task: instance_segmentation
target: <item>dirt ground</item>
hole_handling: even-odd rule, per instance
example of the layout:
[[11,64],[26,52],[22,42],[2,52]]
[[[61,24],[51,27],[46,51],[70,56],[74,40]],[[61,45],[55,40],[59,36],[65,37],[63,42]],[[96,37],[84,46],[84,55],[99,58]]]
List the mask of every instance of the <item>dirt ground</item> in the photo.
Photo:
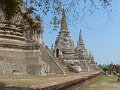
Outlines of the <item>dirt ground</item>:
[[19,76],[15,75],[10,76],[8,75],[4,75],[0,76],[0,85],[4,85],[3,84],[6,86],[12,87],[10,86],[24,87],[39,86],[49,85],[50,84],[54,84],[58,82],[61,82],[66,80],[75,78],[80,77],[84,77],[84,76],[93,74],[95,72],[89,72],[91,73],[85,72],[81,72],[79,73],[67,73],[65,76],[61,75],[56,75],[42,76],[38,76],[26,75],[24,76],[25,75],[21,76],[17,75]]

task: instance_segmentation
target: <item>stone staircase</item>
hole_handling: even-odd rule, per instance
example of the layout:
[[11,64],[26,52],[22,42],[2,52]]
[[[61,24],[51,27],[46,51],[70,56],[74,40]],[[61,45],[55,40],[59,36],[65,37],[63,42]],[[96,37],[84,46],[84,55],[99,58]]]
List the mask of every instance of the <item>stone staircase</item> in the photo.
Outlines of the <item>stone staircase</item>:
[[[35,75],[33,74],[37,75],[41,75],[46,72],[45,71],[46,68],[45,68],[46,66],[42,60],[40,54],[40,50],[28,50],[26,54],[27,64],[26,65],[26,69],[28,73],[28,74],[32,74]],[[41,70],[43,70],[44,68],[44,71]]]
[[65,69],[66,72],[70,71],[73,72],[78,73],[80,72],[76,69],[75,68],[75,67],[66,62],[62,59],[60,60]]
[[40,50],[42,58],[43,61],[49,65],[49,73],[54,74],[65,74],[65,72],[64,68],[61,63],[62,62],[58,61],[59,60],[55,58],[54,55],[52,55],[48,49],[42,44],[40,44]]
[[80,60],[80,65],[82,69],[82,71],[88,71],[88,67],[89,67],[87,62],[84,60]]
[[61,60],[57,58],[51,53],[52,57],[56,59],[56,60],[64,70],[66,72],[70,71],[68,70],[70,69],[68,69],[66,64],[63,64]]
[[68,63],[65,62],[63,58],[61,58],[57,59],[53,54],[54,59],[55,57],[57,61],[61,63],[59,64],[64,68],[65,72],[69,72],[69,71],[77,73],[79,73],[79,71],[74,68],[76,67],[74,67]]

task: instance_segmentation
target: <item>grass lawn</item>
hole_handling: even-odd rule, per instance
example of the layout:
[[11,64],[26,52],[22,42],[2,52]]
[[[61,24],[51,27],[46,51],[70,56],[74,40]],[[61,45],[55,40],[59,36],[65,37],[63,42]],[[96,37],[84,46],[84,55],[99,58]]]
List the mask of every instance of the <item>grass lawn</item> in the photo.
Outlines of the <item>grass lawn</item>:
[[117,82],[117,77],[113,75],[101,75],[98,77],[92,82],[91,83],[90,85],[86,86],[85,90],[120,90],[120,82]]

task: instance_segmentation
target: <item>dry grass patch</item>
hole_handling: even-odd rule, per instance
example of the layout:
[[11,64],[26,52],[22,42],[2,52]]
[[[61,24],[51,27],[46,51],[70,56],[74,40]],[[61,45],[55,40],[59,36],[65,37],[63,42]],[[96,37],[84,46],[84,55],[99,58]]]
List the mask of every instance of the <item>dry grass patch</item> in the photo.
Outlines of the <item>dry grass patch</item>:
[[27,75],[18,76],[16,75],[17,76],[13,75],[9,76],[11,75],[7,76],[9,75],[4,75],[0,76],[0,82],[6,84],[6,86],[13,86],[24,87],[28,87],[34,85],[46,85],[52,83],[60,82],[66,80],[75,78],[79,77],[83,77],[87,75],[87,76],[93,74],[93,72],[88,72],[90,73],[86,72],[75,73],[70,72],[65,75],[67,76],[60,75],[56,75],[42,76],[37,76]]
[[120,82],[117,82],[117,77],[113,75],[107,75],[109,76],[105,75],[102,75],[100,76],[89,85],[84,89],[87,90],[120,90]]

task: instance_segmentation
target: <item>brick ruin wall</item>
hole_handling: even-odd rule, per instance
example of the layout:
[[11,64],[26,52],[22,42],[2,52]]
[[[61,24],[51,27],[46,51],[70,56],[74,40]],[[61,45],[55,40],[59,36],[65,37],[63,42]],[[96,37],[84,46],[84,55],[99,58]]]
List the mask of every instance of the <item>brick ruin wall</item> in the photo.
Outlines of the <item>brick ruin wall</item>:
[[6,48],[2,49],[4,48],[0,48],[0,74],[13,74],[26,73],[26,54],[24,53],[27,53],[23,50],[10,49]]

